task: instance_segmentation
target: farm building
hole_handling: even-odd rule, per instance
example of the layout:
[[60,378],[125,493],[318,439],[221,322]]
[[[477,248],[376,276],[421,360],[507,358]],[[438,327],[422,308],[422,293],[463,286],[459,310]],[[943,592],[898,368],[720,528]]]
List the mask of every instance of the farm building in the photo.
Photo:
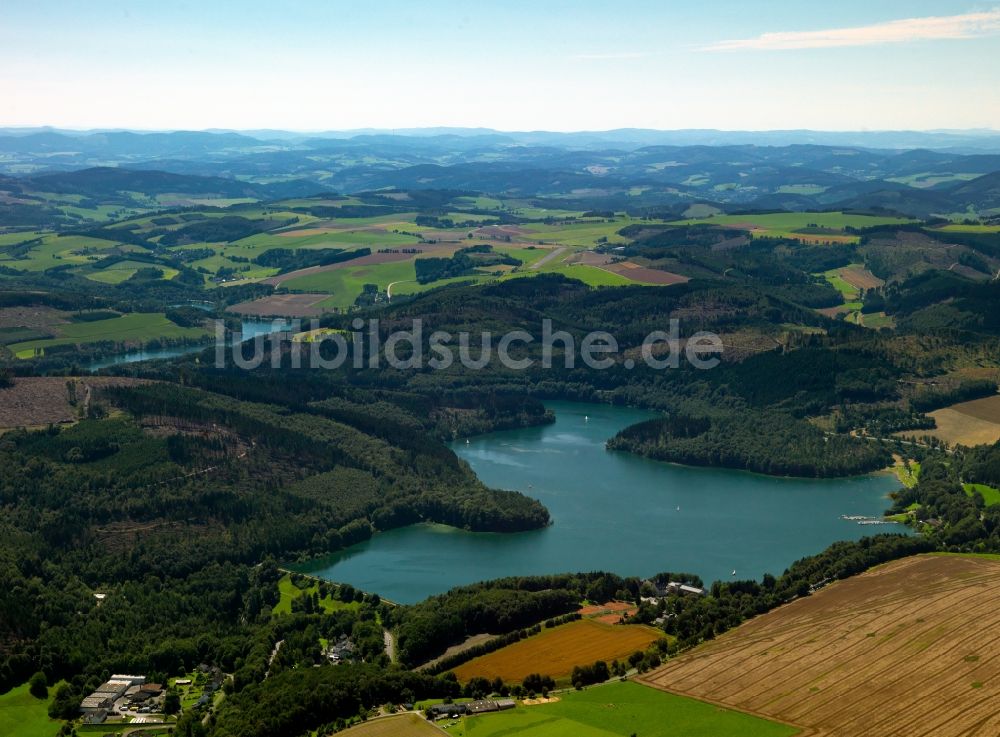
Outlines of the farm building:
[[104,694],[96,693],[83,699],[80,706],[80,711],[86,713],[109,709],[112,705],[114,700],[110,694]]
[[141,690],[142,685],[145,681],[145,676],[115,674],[81,702],[80,711],[86,713],[93,713],[102,710],[107,710],[111,708],[116,700],[127,695]]
[[447,717],[453,715],[461,715],[466,713],[467,708],[467,704],[438,704],[431,706],[428,710],[433,718]]
[[110,677],[109,681],[127,681],[129,686],[140,685],[145,684],[146,677],[141,675],[115,674]]
[[113,695],[113,698],[118,698],[123,695],[130,686],[128,681],[113,678],[103,684],[95,690],[95,694],[100,693],[104,693]]
[[477,714],[511,709],[515,707],[515,702],[510,699],[503,699],[497,700],[488,699],[473,701],[466,705],[467,714]]
[[84,715],[82,720],[84,724],[102,724],[108,718],[108,711],[105,709],[99,709],[97,710],[88,712]]
[[675,594],[702,596],[706,595],[705,589],[682,583],[675,581],[669,581],[664,586],[655,581],[649,581],[655,590],[658,597],[662,597]]

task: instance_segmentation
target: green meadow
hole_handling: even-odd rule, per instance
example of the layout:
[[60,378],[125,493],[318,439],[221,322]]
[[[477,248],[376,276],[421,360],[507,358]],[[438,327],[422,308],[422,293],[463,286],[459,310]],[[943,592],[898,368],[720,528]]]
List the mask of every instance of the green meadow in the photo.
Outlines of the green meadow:
[[140,343],[147,342],[153,339],[178,339],[182,338],[195,339],[210,336],[209,332],[202,328],[183,328],[167,319],[163,313],[130,313],[118,317],[90,322],[69,323],[58,326],[59,336],[54,338],[36,340],[12,344],[8,348],[19,358],[31,358],[38,349],[43,351],[47,348],[63,345],[95,343],[105,341]]
[[841,230],[847,227],[861,228],[889,224],[900,224],[911,222],[911,219],[882,216],[873,216],[835,212],[783,212],[775,213],[736,215],[719,215],[706,218],[674,221],[678,224],[700,224],[729,225],[752,224],[765,229],[790,230],[805,228],[814,225],[823,228]]
[[118,284],[132,277],[138,270],[146,268],[155,268],[163,272],[163,279],[172,279],[179,273],[177,269],[157,264],[128,260],[124,260],[98,271],[82,273],[86,278],[106,284]]
[[626,239],[618,235],[618,231],[630,224],[637,221],[627,217],[617,217],[611,223],[598,220],[556,224],[532,223],[521,226],[526,232],[523,238],[551,244],[591,248],[603,242],[614,243],[626,243]]
[[[69,264],[84,265],[108,255],[108,251],[120,247],[119,244],[106,240],[81,236],[62,236],[51,234],[42,237],[40,242],[30,248],[23,258],[10,259],[0,254],[0,264],[13,268],[26,271],[41,271],[57,266]],[[13,242],[25,239],[23,237]]]
[[365,284],[377,284],[379,291],[386,291],[390,284],[396,282],[416,282],[415,261],[411,260],[356,266],[346,266],[303,276],[282,282],[281,286],[295,291],[312,292],[324,292],[332,295],[330,299],[323,302],[323,306],[345,309],[353,304],[355,299],[362,291]]
[[710,224],[709,225],[759,228],[754,233],[755,237],[774,237],[795,238],[806,234],[821,241],[826,233],[813,231],[813,227],[822,231],[830,231],[831,238],[840,241],[856,241],[856,237],[843,233],[844,228],[863,228],[881,225],[909,223],[914,221],[909,219],[884,216],[873,216],[835,212],[783,212],[775,213],[736,215],[717,215],[705,218],[679,220],[672,223],[679,225]]
[[1000,233],[1000,225],[969,224],[957,223],[953,223],[937,228],[933,229],[946,232],[971,233]]
[[642,737],[788,737],[800,732],[793,727],[664,692],[632,682],[617,682],[610,684],[559,694],[559,702],[530,706],[520,706],[510,711],[464,718],[447,731],[460,737],[627,737],[634,735]]
[[987,507],[1000,504],[1000,489],[995,488],[984,484],[972,483],[964,483],[963,487],[967,495],[971,497],[973,494],[978,492],[982,497]]
[[4,737],[55,737],[62,723],[48,718],[47,709],[59,685],[49,687],[49,698],[40,700],[30,694],[28,684],[26,683],[0,695],[0,734]]
[[[291,614],[291,603],[293,599],[305,593],[311,595],[319,592],[319,583],[314,581],[306,589],[300,589],[292,583],[290,576],[286,574],[278,583],[280,598],[279,602],[272,609],[272,615]],[[360,603],[356,602],[345,603],[327,596],[320,598],[320,606],[323,612],[328,613],[342,609],[360,609]]]
[[837,268],[824,272],[822,275],[843,297],[846,303],[855,300],[858,296],[858,290],[841,277],[840,273],[841,269]]

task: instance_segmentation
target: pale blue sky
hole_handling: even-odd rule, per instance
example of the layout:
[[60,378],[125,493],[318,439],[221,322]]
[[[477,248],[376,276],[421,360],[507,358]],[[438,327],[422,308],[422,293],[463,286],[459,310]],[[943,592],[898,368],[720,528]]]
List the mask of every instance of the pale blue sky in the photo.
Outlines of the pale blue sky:
[[594,130],[620,127],[753,129],[808,128],[827,130],[968,128],[1000,127],[1000,3],[847,0],[831,3],[742,0],[687,2],[476,2],[371,0],[365,3],[239,0],[208,2],[1,0],[0,19],[0,125],[52,125],[68,127],[345,129],[361,127],[484,126],[507,130]]

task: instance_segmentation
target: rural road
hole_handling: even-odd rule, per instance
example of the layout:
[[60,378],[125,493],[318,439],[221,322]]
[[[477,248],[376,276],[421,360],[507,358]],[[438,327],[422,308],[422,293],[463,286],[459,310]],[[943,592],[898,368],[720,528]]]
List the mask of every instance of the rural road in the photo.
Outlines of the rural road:
[[388,284],[387,289],[387,297],[391,302],[392,294],[392,288],[397,284],[403,283],[407,283],[414,280],[399,280]]
[[564,247],[560,247],[553,250],[538,261],[529,267],[532,270],[537,270],[563,253],[568,249]]
[[266,679],[270,674],[270,667],[278,653],[282,644],[283,644],[284,640],[280,640],[275,643],[268,660],[268,669],[265,675]]
[[387,629],[383,629],[383,633],[385,645],[385,650],[391,662],[396,662],[395,645],[394,638],[391,632]]

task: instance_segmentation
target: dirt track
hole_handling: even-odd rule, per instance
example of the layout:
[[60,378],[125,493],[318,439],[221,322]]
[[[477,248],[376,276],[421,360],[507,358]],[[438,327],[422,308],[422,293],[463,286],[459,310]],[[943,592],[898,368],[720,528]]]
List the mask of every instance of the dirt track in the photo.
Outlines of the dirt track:
[[815,594],[757,618],[649,674],[641,679],[652,686],[805,727],[805,734],[832,737],[995,737],[1000,731],[1000,560],[945,556],[919,556],[891,563],[859,576],[833,584]]

